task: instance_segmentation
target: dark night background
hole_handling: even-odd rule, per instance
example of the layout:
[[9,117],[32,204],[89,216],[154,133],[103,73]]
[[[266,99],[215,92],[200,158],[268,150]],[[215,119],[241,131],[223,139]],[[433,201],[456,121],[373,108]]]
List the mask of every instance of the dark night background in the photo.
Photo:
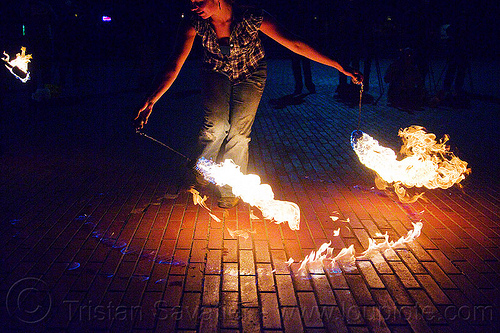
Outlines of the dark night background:
[[[239,3],[255,4],[266,9],[287,27],[294,28],[294,10],[301,7],[299,17],[305,25],[310,19],[315,32],[314,36],[306,28],[296,32],[311,40],[318,41],[334,56],[339,40],[351,38],[354,43],[361,38],[375,37],[377,56],[392,57],[400,48],[412,47],[418,52],[423,49],[430,50],[433,56],[443,56],[440,29],[442,25],[451,23],[461,16],[465,16],[471,56],[485,58],[498,58],[498,2],[485,0],[477,1],[388,0],[380,1],[356,0],[327,1],[313,0],[304,2],[279,0],[272,1],[248,0]],[[186,9],[186,2],[181,0],[125,1],[112,0],[96,1],[82,1],[46,0],[52,7],[54,15],[44,20],[51,20],[56,50],[79,53],[91,60],[117,56],[133,58],[142,54],[145,48],[152,48],[153,52],[167,55],[172,44],[181,12]],[[44,23],[31,20],[27,9],[30,1],[3,0],[1,10],[1,42],[3,49],[16,48],[20,44],[28,44],[32,31]],[[270,43],[268,49],[269,56],[278,56],[283,50]],[[112,22],[102,22],[102,15],[112,16]],[[26,24],[26,36],[22,35],[22,24]]]

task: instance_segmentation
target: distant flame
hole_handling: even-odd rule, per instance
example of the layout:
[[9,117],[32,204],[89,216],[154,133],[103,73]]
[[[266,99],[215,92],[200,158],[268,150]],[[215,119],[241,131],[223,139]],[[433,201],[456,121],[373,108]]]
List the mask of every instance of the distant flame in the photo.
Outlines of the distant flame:
[[402,202],[415,202],[421,194],[410,198],[405,188],[418,187],[425,187],[429,189],[441,188],[446,189],[460,182],[471,171],[467,167],[467,163],[461,160],[453,154],[445,144],[449,139],[447,135],[437,143],[435,134],[425,132],[424,128],[419,126],[412,126],[398,132],[403,141],[403,145],[400,151],[404,158],[398,161],[394,150],[379,145],[378,141],[374,139],[367,134],[360,131],[354,131],[351,136],[351,145],[362,163],[376,172],[381,177],[383,184],[376,184],[379,188],[389,184],[393,185],[396,193]]
[[[4,51],[3,54],[6,57],[1,59],[6,62],[5,66],[13,75],[19,79],[24,83],[30,79],[30,74],[28,70],[28,64],[32,58],[32,54],[26,54],[26,47],[21,47],[21,53],[17,53],[15,59],[11,60],[9,55]],[[16,74],[14,70],[16,67],[24,73],[27,75],[23,78]]]
[[299,273],[305,273],[307,266],[311,271],[322,266],[325,270],[336,270],[339,263],[346,266],[353,265],[356,259],[369,259],[372,254],[376,252],[382,252],[388,249],[392,249],[397,248],[407,243],[411,242],[420,235],[423,224],[420,221],[413,224],[414,229],[408,232],[406,237],[402,237],[396,241],[389,241],[389,237],[386,232],[384,235],[380,234],[376,235],[386,238],[383,242],[378,243],[373,239],[369,238],[369,244],[368,249],[361,254],[361,256],[356,256],[354,248],[354,245],[341,249],[339,253],[335,256],[333,256],[334,248],[330,247],[331,242],[322,244],[317,251],[313,251],[303,260],[299,269]]
[[231,160],[226,160],[219,164],[201,157],[197,162],[196,168],[203,174],[205,179],[219,186],[228,185],[232,187],[232,192],[237,196],[247,203],[260,209],[264,218],[272,220],[277,224],[287,222],[291,230],[299,230],[300,218],[300,209],[297,204],[292,202],[276,200],[274,198],[274,194],[270,185],[266,184],[261,184],[261,180],[259,176],[253,174],[245,175],[240,171],[240,167]]

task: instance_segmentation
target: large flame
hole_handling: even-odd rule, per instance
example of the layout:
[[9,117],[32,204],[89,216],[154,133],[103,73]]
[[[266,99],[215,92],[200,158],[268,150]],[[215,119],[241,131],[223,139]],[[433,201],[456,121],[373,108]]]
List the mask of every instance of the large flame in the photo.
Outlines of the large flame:
[[[15,59],[10,60],[10,57],[4,50],[3,55],[6,57],[1,59],[6,62],[5,67],[16,77],[24,83],[30,79],[30,74],[28,70],[28,64],[32,58],[32,54],[26,54],[26,47],[21,47],[21,53],[17,53]],[[16,68],[26,75],[22,77],[16,73]]]
[[322,244],[317,251],[313,251],[302,261],[298,272],[302,274],[306,273],[306,267],[310,270],[315,270],[321,267],[326,270],[335,272],[339,272],[339,264],[347,268],[352,267],[357,259],[370,259],[374,253],[387,251],[386,250],[400,247],[407,243],[411,242],[420,235],[423,225],[420,221],[413,224],[414,229],[409,231],[407,235],[402,237],[396,241],[389,241],[389,236],[387,234],[377,234],[377,236],[384,237],[384,241],[378,243],[373,239],[369,238],[369,244],[367,250],[362,252],[360,256],[356,256],[354,245],[341,249],[339,253],[335,256],[333,254],[334,248],[330,247],[331,242]]
[[240,167],[231,160],[226,160],[219,164],[204,158],[200,158],[197,162],[196,167],[204,176],[205,179],[219,186],[228,185],[232,187],[232,192],[237,196],[247,203],[260,209],[264,218],[272,220],[277,224],[287,222],[289,226],[292,230],[299,230],[300,218],[300,209],[297,204],[292,202],[276,200],[274,198],[274,194],[270,185],[266,184],[261,184],[261,178],[257,175],[251,174],[245,175],[240,171]]
[[434,134],[426,132],[422,126],[413,126],[399,131],[398,135],[402,138],[403,144],[400,151],[404,158],[399,161],[395,152],[389,148],[383,147],[374,139],[367,134],[360,131],[354,131],[351,136],[351,145],[362,163],[377,173],[386,184],[376,184],[379,188],[392,183],[401,201],[411,202],[417,200],[420,195],[409,198],[405,188],[415,187],[419,188],[424,187],[431,189],[441,188],[446,189],[460,182],[471,171],[467,167],[467,163],[461,160],[449,151],[449,147],[445,144],[448,140],[447,134],[438,142]]

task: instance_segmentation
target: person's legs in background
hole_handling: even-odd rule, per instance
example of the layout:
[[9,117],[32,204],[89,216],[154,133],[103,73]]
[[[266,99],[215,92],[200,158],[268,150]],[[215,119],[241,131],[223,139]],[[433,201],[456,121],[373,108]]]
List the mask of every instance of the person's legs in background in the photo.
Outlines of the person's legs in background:
[[295,88],[293,94],[294,95],[302,94],[303,84],[301,67],[301,63],[300,56],[294,53],[291,55],[293,75],[295,82]]
[[313,94],[317,91],[314,84],[312,80],[311,64],[310,60],[306,58],[301,56],[301,62],[304,74],[304,77],[305,85],[309,92]]

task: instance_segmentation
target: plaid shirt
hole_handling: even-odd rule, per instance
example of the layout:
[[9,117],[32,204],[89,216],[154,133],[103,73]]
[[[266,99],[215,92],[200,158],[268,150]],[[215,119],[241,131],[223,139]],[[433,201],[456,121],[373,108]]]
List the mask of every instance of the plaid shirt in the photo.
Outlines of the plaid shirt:
[[218,39],[210,20],[204,20],[195,15],[192,16],[191,22],[197,33],[202,39],[202,44],[204,48],[204,55],[203,60],[204,68],[224,73],[235,83],[243,81],[247,77],[257,68],[259,61],[264,58],[264,50],[258,34],[258,31],[263,20],[263,10],[247,9],[240,13],[235,10],[235,16],[229,39],[229,52],[224,52],[224,48],[219,45]]

